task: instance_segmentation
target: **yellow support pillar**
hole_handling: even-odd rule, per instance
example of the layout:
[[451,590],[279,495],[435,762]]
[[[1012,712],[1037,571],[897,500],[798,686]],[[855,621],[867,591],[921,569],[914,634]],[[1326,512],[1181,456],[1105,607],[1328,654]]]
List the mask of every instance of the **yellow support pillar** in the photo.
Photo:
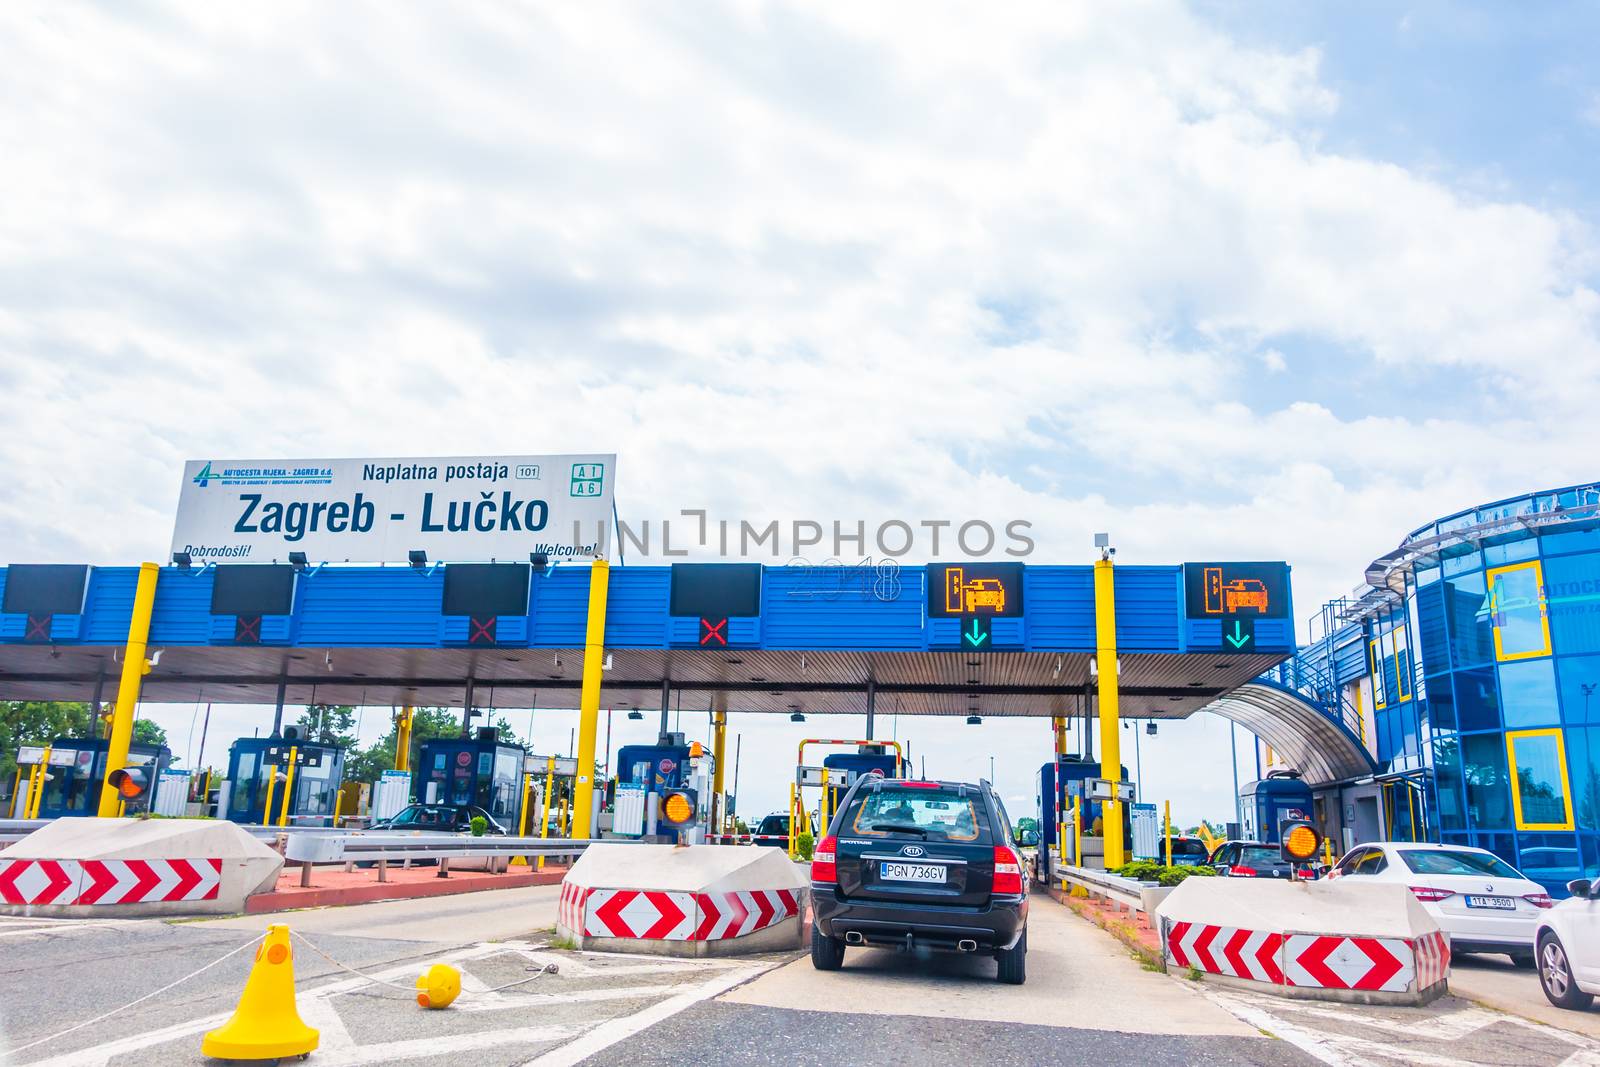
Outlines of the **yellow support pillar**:
[[297,757],[297,746],[291,746],[287,758],[286,780],[281,805],[281,812],[278,822],[279,827],[286,826],[290,810]]
[[1172,866],[1172,848],[1173,840],[1170,812],[1170,801],[1164,801],[1164,829],[1166,849],[1166,866]]
[[264,765],[267,776],[267,781],[263,809],[262,826],[270,826],[272,822],[273,801],[276,785],[277,766],[273,765]]
[[[1101,755],[1101,777],[1114,785],[1121,780],[1119,699],[1114,594],[1114,567],[1109,557],[1095,562],[1094,575],[1098,685],[1098,715]],[[1123,813],[1121,800],[1102,801],[1102,819],[1105,866],[1108,870],[1123,866],[1127,861],[1123,833]]]
[[609,562],[597,558],[591,566],[587,623],[581,689],[577,747],[577,769],[573,800],[574,818],[571,835],[575,839],[586,839],[592,837],[593,783],[604,649],[605,618],[609,580]]
[[122,664],[122,671],[112,721],[105,767],[106,781],[102,786],[97,813],[100,818],[116,818],[121,810],[121,800],[116,789],[109,784],[111,773],[127,766],[135,709],[139,700],[143,676],[151,669],[146,657],[149,631],[160,568],[155,563],[143,563],[140,569]]
[[1082,847],[1082,802],[1081,797],[1074,797],[1074,851],[1073,864],[1077,866],[1083,866]]
[[[529,809],[531,802],[533,776],[525,772],[524,777],[524,786],[521,799],[521,806],[517,836],[526,837],[529,818]],[[509,861],[511,865],[527,866],[527,856],[516,856]]]
[[[555,761],[553,756],[548,757],[547,770],[542,798],[542,810],[539,837],[548,839],[549,833],[549,818]],[[541,854],[537,861],[537,870],[544,870],[545,857]]]
[[798,806],[796,797],[798,788],[795,783],[791,781],[790,786],[789,828],[788,839],[788,853],[791,860],[795,859],[797,855],[796,843],[800,832],[800,822],[797,814]]
[[396,750],[394,764],[394,771],[409,771],[409,761],[414,713],[414,706],[403,706],[400,716],[396,720]]
[[723,793],[725,779],[724,774],[727,716],[726,711],[718,711],[714,714],[713,725],[713,783],[714,805],[712,825],[712,832],[717,833],[725,832],[726,814],[726,803]]

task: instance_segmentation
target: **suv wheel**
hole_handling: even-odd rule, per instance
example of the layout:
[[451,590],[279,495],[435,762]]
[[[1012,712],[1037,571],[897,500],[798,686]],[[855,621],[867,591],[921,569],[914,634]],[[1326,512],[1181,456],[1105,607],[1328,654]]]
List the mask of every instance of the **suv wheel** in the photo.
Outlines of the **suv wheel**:
[[1558,938],[1552,933],[1547,932],[1540,938],[1537,949],[1538,972],[1541,985],[1548,1000],[1557,1007],[1572,1010],[1583,1010],[1589,1007],[1593,1000],[1593,996],[1582,991],[1577,984],[1571,970],[1570,962]]
[[845,944],[842,940],[825,936],[821,932],[819,927],[814,922],[811,937],[811,956],[814,968],[823,971],[837,971],[842,967],[845,951]]
[[1011,949],[997,951],[996,956],[998,963],[998,978],[1002,983],[1017,985],[1023,984],[1026,976],[1025,961],[1027,945],[1027,934],[1025,929],[1016,943]]

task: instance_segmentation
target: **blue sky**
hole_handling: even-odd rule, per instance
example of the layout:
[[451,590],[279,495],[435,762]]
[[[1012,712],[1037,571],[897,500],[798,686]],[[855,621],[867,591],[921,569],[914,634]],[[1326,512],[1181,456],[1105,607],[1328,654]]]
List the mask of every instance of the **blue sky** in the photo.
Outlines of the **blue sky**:
[[[0,557],[120,563],[160,557],[185,459],[618,452],[620,506],[635,521],[705,507],[715,519],[1029,519],[1042,563],[1088,561],[1094,531],[1111,531],[1127,563],[1213,558],[1289,559],[1301,619],[1357,583],[1366,564],[1430,518],[1531,489],[1593,481],[1600,448],[1599,204],[1591,173],[1600,134],[1600,81],[1590,55],[1600,12],[1588,6],[1017,2],[1000,12],[956,3],[459,6],[402,12],[385,5],[7,6],[0,14],[8,60],[0,72],[0,342]],[[1228,809],[1226,724],[1203,716],[1161,734],[1145,772],[1184,811],[1218,817]],[[1027,800],[1049,731],[1041,723],[925,724],[919,741],[954,774],[998,751],[1006,795]],[[789,725],[734,716],[749,760],[784,759]],[[213,737],[250,733],[260,709],[224,709]],[[554,747],[570,726],[552,712],[535,741]],[[148,711],[185,736],[192,707]]]

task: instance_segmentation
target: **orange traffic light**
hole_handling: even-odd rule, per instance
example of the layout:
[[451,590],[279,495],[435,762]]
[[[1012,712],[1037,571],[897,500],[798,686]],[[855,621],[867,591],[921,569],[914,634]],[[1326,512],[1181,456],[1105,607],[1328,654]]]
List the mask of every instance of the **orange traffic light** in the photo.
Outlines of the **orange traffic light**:
[[123,768],[110,772],[107,781],[124,800],[132,800],[143,796],[148,788],[148,774],[143,768]]

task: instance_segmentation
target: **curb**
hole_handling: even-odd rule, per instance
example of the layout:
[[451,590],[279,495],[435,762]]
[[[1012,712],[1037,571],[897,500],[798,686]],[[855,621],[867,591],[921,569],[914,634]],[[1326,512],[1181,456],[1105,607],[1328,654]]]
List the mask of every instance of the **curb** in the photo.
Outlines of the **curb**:
[[1131,951],[1147,968],[1163,972],[1167,971],[1165,958],[1159,947],[1154,947],[1144,944],[1133,927],[1127,923],[1115,921],[1088,906],[1081,899],[1058,893],[1052,888],[1046,891],[1055,899],[1069,908],[1080,917],[1107,932]]
[[448,878],[408,883],[378,883],[360,886],[264,893],[252,896],[246,901],[245,914],[260,914],[319,907],[341,906],[387,900],[422,898],[560,883],[566,873],[565,869],[519,874],[506,873],[486,876],[452,875]]

